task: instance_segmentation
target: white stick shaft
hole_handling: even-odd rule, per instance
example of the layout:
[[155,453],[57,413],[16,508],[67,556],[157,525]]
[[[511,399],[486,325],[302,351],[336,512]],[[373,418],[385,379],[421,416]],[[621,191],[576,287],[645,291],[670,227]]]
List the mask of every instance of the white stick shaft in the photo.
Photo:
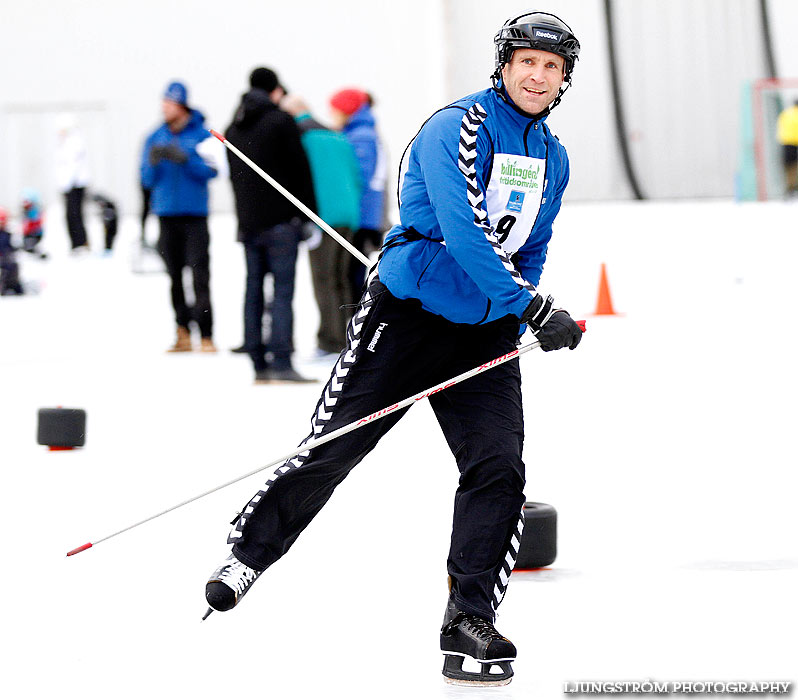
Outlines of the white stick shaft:
[[371,261],[362,253],[310,209],[243,153],[218,132],[211,130],[212,134],[221,141],[224,145],[297,207],[307,215],[310,219],[331,236],[367,268],[371,268]]
[[474,376],[504,363],[540,346],[539,340],[518,348],[506,354],[414,395],[350,423],[327,434],[309,440],[267,464],[160,512],[114,533],[94,541],[94,545],[123,533],[236,483],[265,470],[279,465],[301,453],[305,452],[334,440],[367,424],[393,413]]

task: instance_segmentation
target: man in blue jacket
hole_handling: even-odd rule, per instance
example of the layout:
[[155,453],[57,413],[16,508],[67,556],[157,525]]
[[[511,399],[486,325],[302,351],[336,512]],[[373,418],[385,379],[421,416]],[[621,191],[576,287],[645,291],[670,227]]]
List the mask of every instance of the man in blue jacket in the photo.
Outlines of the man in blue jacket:
[[[165,122],[146,139],[141,159],[141,186],[151,191],[151,209],[160,219],[160,233],[158,246],[171,281],[171,298],[177,325],[177,339],[170,352],[192,351],[190,323],[196,323],[201,337],[200,351],[217,352],[212,339],[213,322],[210,292],[208,209],[208,181],[218,175],[218,163],[213,161],[212,149],[216,147],[204,125],[204,116],[187,105],[187,88],[181,82],[172,82],[165,91],[161,104]],[[187,303],[183,284],[183,270],[189,266],[193,277],[194,304],[191,308]]]
[[[425,123],[406,151],[400,170],[400,223],[388,233],[378,265],[371,271],[364,296],[348,330],[348,344],[337,363],[312,420],[312,436],[322,435],[513,350],[525,325],[536,335],[544,351],[578,346],[582,332],[569,315],[536,289],[569,173],[567,154],[544,121],[569,85],[580,46],[569,27],[554,15],[535,11],[508,20],[495,37],[496,65],[492,88],[473,94],[438,111]],[[513,568],[523,528],[524,466],[521,458],[524,438],[520,369],[517,358],[428,397],[461,473],[455,499],[451,547],[447,563],[450,593],[440,639],[447,682],[496,685],[510,682],[516,647],[492,626]],[[264,570],[284,554],[341,482],[405,412],[397,411],[287,461],[245,507],[228,537],[234,551],[207,582],[206,597],[213,610],[233,608]],[[480,673],[462,669],[466,656],[480,664]],[[412,472],[437,466],[420,463],[411,466]]]

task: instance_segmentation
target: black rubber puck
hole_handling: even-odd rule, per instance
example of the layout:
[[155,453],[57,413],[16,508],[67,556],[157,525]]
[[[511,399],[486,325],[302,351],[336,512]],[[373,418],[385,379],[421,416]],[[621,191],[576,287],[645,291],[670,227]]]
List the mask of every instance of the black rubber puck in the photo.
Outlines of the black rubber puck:
[[85,445],[86,431],[86,411],[82,409],[58,408],[43,408],[38,410],[38,421],[37,440],[38,444],[48,446],[52,448],[68,448],[81,447]]
[[553,506],[542,503],[529,502],[524,505],[524,527],[514,570],[526,570],[542,568],[551,565],[557,557],[557,513]]

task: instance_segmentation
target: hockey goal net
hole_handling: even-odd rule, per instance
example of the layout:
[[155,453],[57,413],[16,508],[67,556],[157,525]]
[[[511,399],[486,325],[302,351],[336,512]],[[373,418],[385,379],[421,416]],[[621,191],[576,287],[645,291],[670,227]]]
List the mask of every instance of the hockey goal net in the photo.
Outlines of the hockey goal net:
[[777,138],[777,123],[779,115],[784,109],[793,106],[798,100],[798,78],[784,79],[769,78],[755,81],[752,87],[751,106],[754,137],[754,159],[757,199],[763,201],[784,199],[786,186],[782,145]]

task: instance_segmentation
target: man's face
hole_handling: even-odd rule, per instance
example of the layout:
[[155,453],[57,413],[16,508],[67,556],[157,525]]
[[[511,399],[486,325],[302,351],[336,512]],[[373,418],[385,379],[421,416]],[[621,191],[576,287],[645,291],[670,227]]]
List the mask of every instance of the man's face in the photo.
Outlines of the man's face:
[[346,125],[349,120],[349,116],[345,113],[332,107],[330,109],[330,119],[332,123],[333,128],[339,131],[343,129]]
[[286,94],[286,91],[280,85],[273,90],[269,94],[270,101],[272,101],[275,105],[279,105],[279,104],[282,99]]
[[511,59],[502,69],[502,77],[507,93],[518,108],[531,115],[539,114],[555,99],[563,82],[565,61],[561,56],[550,52],[532,49],[516,49]]
[[162,111],[165,121],[170,124],[178,120],[184,116],[185,112],[184,108],[179,104],[173,101],[166,99],[162,99]]

